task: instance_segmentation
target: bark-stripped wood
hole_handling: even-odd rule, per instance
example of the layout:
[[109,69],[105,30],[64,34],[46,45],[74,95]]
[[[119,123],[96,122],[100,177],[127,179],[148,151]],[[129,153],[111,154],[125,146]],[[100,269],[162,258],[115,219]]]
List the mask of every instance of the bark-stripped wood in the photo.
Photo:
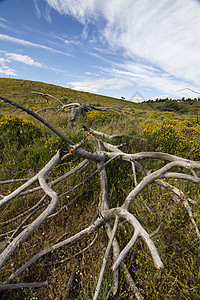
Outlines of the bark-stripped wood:
[[[131,205],[137,198],[140,193],[151,183],[159,184],[165,188],[170,187],[173,192],[172,196],[174,200],[182,200],[196,231],[198,237],[200,239],[199,230],[195,222],[189,202],[195,204],[194,200],[187,198],[182,191],[163,180],[170,178],[184,179],[195,184],[200,184],[200,179],[195,171],[200,170],[200,162],[186,159],[165,153],[157,152],[143,152],[132,154],[125,153],[119,148],[123,145],[115,146],[96,138],[99,136],[104,137],[108,139],[121,138],[123,135],[114,135],[112,136],[84,127],[84,130],[90,133],[94,144],[94,152],[89,152],[84,149],[84,139],[76,144],[61,133],[49,123],[35,112],[7,98],[0,96],[0,99],[23,110],[34,117],[69,144],[70,153],[84,160],[73,169],[65,174],[54,180],[47,182],[47,176],[51,170],[67,157],[60,158],[59,152],[33,177],[29,179],[21,179],[27,181],[8,195],[2,196],[0,200],[0,207],[13,200],[14,198],[41,190],[50,198],[44,209],[34,221],[24,227],[23,226],[36,211],[40,211],[42,199],[30,209],[18,216],[20,218],[29,213],[15,230],[7,244],[5,242],[3,250],[0,256],[0,269],[4,266],[6,262],[9,258],[26,239],[49,217],[53,217],[59,213],[53,213],[60,198],[69,194],[83,184],[93,176],[98,173],[100,184],[100,194],[97,212],[93,218],[93,223],[74,235],[37,253],[28,261],[6,279],[4,284],[0,285],[0,290],[15,288],[45,285],[46,283],[36,283],[28,284],[24,283],[11,285],[9,283],[18,277],[33,264],[46,254],[92,234],[101,227],[105,229],[105,232],[108,237],[108,243],[103,260],[95,292],[93,299],[98,299],[101,289],[106,266],[109,259],[112,259],[113,283],[111,289],[108,291],[106,299],[112,294],[116,295],[119,284],[119,276],[120,268],[124,273],[127,280],[134,292],[137,299],[141,300],[143,298],[135,284],[124,262],[124,261],[133,246],[140,237],[148,248],[156,269],[163,269],[164,267],[157,249],[152,239],[153,236],[159,232],[161,225],[153,233],[149,233],[144,229],[142,221],[139,218],[129,211]],[[113,160],[120,160],[129,162],[132,166],[134,187],[125,199],[123,199],[121,206],[111,208],[110,201],[107,173],[106,169]],[[70,176],[76,174],[90,162],[96,163],[97,169],[85,179],[72,188],[60,195],[53,190],[53,186]],[[125,247],[121,251],[116,235],[121,221],[127,221],[132,227],[134,232],[132,237]],[[165,165],[156,170],[150,171],[144,169],[139,163],[144,159],[152,159],[161,160]],[[64,104],[59,100],[54,97],[52,97],[60,103],[62,109],[69,108],[80,107],[79,103],[68,104]],[[144,178],[138,183],[137,172],[137,167],[144,172]],[[16,220],[16,217],[1,224],[0,225],[4,226]],[[39,182],[39,186],[29,189],[34,182]],[[36,93],[44,97],[50,97],[48,94]],[[69,294],[69,288],[67,288],[64,298]],[[6,184],[11,183],[9,180],[1,183],[0,184]],[[91,243],[82,250],[88,249],[93,243]],[[67,204],[59,210],[67,209]],[[68,285],[71,286],[73,275]],[[181,172],[174,171],[178,167]],[[74,257],[80,254],[81,252],[71,256]],[[72,201],[76,201],[76,196]],[[111,225],[115,219],[113,227]],[[112,248],[113,255],[110,254]],[[21,178],[16,181],[20,182]]]

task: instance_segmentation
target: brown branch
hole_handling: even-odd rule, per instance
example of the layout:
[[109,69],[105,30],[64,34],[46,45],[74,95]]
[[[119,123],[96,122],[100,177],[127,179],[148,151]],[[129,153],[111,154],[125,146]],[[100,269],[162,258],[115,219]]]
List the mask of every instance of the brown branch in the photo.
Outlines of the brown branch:
[[75,274],[78,264],[78,260],[74,263],[73,267],[69,280],[67,284],[67,286],[65,292],[65,293],[62,300],[67,300],[69,295],[70,289],[73,283],[73,281]]

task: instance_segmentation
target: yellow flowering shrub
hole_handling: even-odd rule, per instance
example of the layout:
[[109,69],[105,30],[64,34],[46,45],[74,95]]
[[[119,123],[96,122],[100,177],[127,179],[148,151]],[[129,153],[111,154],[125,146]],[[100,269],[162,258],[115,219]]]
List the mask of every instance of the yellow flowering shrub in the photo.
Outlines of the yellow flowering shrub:
[[33,143],[34,139],[39,137],[43,135],[40,129],[32,122],[26,119],[20,118],[16,116],[8,114],[9,115],[4,115],[0,120],[0,149],[5,143],[9,144],[10,143],[15,144],[16,147],[24,146],[24,145]]
[[63,139],[56,137],[50,137],[45,143],[45,147],[51,155],[51,156],[55,154],[58,150],[63,148],[66,143],[61,140]]
[[24,119],[17,117],[13,115],[7,114],[9,115],[4,115],[0,120],[0,130],[12,127],[20,126],[24,127],[22,126],[31,126],[36,128],[35,124],[32,122],[26,119]]
[[148,119],[148,120],[142,123],[142,127],[144,135],[154,143],[156,151],[165,152],[184,157],[196,160],[200,160],[200,125],[194,120],[190,119],[184,120],[180,118],[174,119],[167,119],[162,122],[160,121],[156,121],[152,119]]
[[89,111],[85,113],[84,114],[84,115],[89,122],[91,123],[95,121],[105,122],[103,121],[108,120],[110,119],[110,113],[106,112],[94,111]]

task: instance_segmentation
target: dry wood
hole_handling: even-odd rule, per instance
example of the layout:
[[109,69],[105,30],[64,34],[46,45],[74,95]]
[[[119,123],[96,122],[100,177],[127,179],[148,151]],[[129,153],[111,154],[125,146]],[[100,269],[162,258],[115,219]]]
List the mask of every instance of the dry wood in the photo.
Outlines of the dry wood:
[[0,291],[7,290],[19,289],[24,288],[38,288],[44,286],[48,285],[47,284],[46,280],[45,282],[41,282],[25,283],[9,284],[0,284]]
[[[93,223],[76,234],[37,253],[28,261],[6,279],[5,284],[7,284],[19,276],[34,263],[46,254],[87,236],[103,227],[108,238],[108,242],[101,268],[95,293],[93,299],[98,299],[101,290],[104,274],[108,259],[112,259],[113,282],[111,289],[107,292],[106,300],[111,294],[116,295],[119,284],[119,275],[120,269],[124,271],[125,276],[137,299],[140,300],[143,298],[129,273],[124,261],[131,249],[140,237],[147,246],[156,268],[163,270],[164,266],[152,238],[161,230],[162,222],[154,232],[150,234],[143,228],[143,223],[139,221],[139,218],[129,211],[131,205],[148,185],[152,183],[158,183],[167,188],[171,188],[173,192],[172,197],[177,200],[182,201],[195,228],[198,238],[199,236],[199,230],[193,216],[189,202],[194,204],[194,201],[186,197],[184,193],[174,186],[170,185],[167,181],[159,181],[162,179],[174,178],[188,181],[196,184],[200,184],[200,179],[197,175],[197,170],[200,170],[200,162],[186,159],[165,153],[157,152],[143,152],[132,154],[124,153],[120,148],[124,145],[112,145],[97,138],[96,135],[110,139],[123,137],[120,135],[109,135],[84,127],[84,130],[90,133],[90,137],[94,144],[94,152],[87,151],[83,148],[85,140],[75,143],[62,134],[44,119],[35,112],[7,98],[0,96],[0,99],[23,110],[41,122],[64,141],[69,144],[70,152],[60,159],[59,152],[47,163],[41,171],[7,196],[2,196],[0,203],[1,207],[16,197],[35,192],[41,189],[50,199],[46,204],[47,206],[33,222],[24,227],[24,223],[37,211],[44,206],[40,206],[42,199],[30,209],[16,217],[1,224],[2,226],[10,223],[28,213],[30,213],[13,232],[10,242],[0,255],[0,269],[16,249],[49,217],[53,218],[75,201],[76,197],[62,207],[55,214],[54,211],[60,198],[69,194],[84,184],[93,176],[98,174],[100,185],[100,194],[97,213],[94,217]],[[121,160],[129,162],[132,168],[134,187],[125,199],[121,199],[120,206],[110,208],[110,193],[106,169],[112,160]],[[71,175],[75,175],[84,167],[91,162],[97,166],[96,170],[75,186],[60,195],[52,189],[53,186]],[[61,160],[72,154],[84,160],[78,166],[51,182],[47,182],[47,175]],[[135,232],[132,237],[125,247],[121,251],[116,235],[118,231],[118,225],[120,221],[128,222]],[[45,98],[50,96],[61,105],[60,110],[70,109],[72,113],[70,122],[74,121],[77,115],[82,110],[86,111],[95,108],[90,105],[82,105],[78,103],[65,104],[58,99],[48,94],[36,93]],[[144,169],[138,161],[142,161],[144,159],[154,159],[162,161],[162,167],[149,171]],[[137,172],[137,167],[144,172],[144,178],[138,183]],[[93,242],[79,252],[60,262],[61,263],[80,254],[93,244]],[[66,290],[65,299],[68,295],[73,279],[75,270],[71,275],[69,282],[69,286]],[[30,186],[38,180],[39,186],[30,190]],[[0,184],[5,184],[10,182],[0,182]],[[112,258],[110,254],[112,248],[113,253]],[[115,219],[113,227],[111,225]],[[0,289],[4,287],[1,284]]]

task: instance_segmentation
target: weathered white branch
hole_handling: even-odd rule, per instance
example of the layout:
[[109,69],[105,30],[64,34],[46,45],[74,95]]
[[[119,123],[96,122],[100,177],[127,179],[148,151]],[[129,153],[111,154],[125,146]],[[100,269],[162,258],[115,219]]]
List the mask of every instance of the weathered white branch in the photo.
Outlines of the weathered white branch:
[[57,202],[59,198],[57,194],[57,193],[52,190],[51,189],[46,182],[45,177],[60,160],[60,156],[58,151],[57,153],[48,163],[38,174],[38,179],[45,193],[51,197],[51,201],[47,208],[41,214],[16,237],[13,240],[5,249],[0,255],[0,268],[3,266],[12,253],[16,250],[18,246],[24,242],[36,228],[38,228],[41,223],[50,215],[55,208],[57,204]]
[[43,97],[47,100],[46,97],[48,97],[52,98],[58,102],[62,105],[64,105],[64,103],[62,101],[55,97],[49,94],[44,93],[40,92],[35,92],[33,91],[30,93],[39,95]]
[[[147,245],[151,253],[155,266],[159,269],[163,269],[164,267],[157,250],[154,244],[149,235],[139,222],[136,217],[126,210],[127,209],[119,208],[115,208],[107,210],[103,212],[102,213],[103,218],[106,220],[111,218],[115,218],[116,215],[120,217],[121,218],[125,219],[136,229],[140,236],[144,241]],[[123,256],[119,258],[118,258],[112,268],[114,272],[114,270],[119,267],[119,266],[123,260],[124,256]]]
[[100,292],[100,290],[102,283],[105,270],[108,259],[113,242],[117,229],[119,221],[119,219],[120,218],[116,217],[114,225],[110,239],[108,244],[107,247],[103,260],[99,277],[95,292],[93,299],[93,300],[97,300]]
[[43,282],[40,282],[26,283],[8,284],[0,284],[0,291],[6,290],[10,290],[24,288],[36,288],[40,287],[45,286],[47,285],[47,281]]
[[101,226],[104,222],[103,218],[98,218],[95,222],[85,229],[84,229],[73,236],[65,240],[47,248],[38,253],[34,256],[25,264],[13,274],[4,282],[7,283],[8,283],[15,278],[20,276],[23,272],[40,258],[50,252],[60,248],[61,247],[65,246],[72,242],[77,240],[84,236],[92,233]]
[[3,184],[8,184],[13,183],[27,181],[31,179],[29,178],[23,178],[21,179],[14,179],[2,181],[0,181],[0,185]]
[[0,200],[0,207],[7,203],[13,199],[17,196],[24,191],[35,182],[36,182],[38,178],[38,174],[36,175],[27,182],[18,188],[8,195],[3,197],[4,198]]
[[114,271],[119,267],[121,263],[128,254],[132,247],[133,247],[137,240],[140,235],[140,234],[135,228],[135,232],[133,236],[129,242],[124,249],[123,249],[118,257],[118,258],[115,262],[112,267],[113,271]]
[[[146,186],[151,183],[157,179],[163,178],[167,176],[166,173],[169,170],[174,167],[181,166],[179,167],[192,168],[195,163],[196,162],[190,161],[177,160],[169,163],[163,167],[148,175],[144,177],[142,181],[136,186],[132,192],[130,192],[123,204],[122,207],[126,209],[128,209],[135,198],[144,188]],[[185,175],[192,180],[192,179],[196,182],[198,183],[200,181],[195,177],[193,177],[189,175]],[[169,173],[171,174],[171,176],[168,174],[171,179],[173,173]],[[179,173],[178,172],[176,176],[178,176]],[[200,162],[199,164],[199,169],[200,167]]]
[[121,138],[125,136],[123,134],[115,135],[109,135],[105,133],[99,132],[90,128],[89,128],[84,125],[83,128],[85,131],[91,133],[93,135],[102,136],[108,139]]
[[199,178],[195,176],[195,177],[191,175],[179,173],[171,172],[165,172],[167,173],[163,174],[163,178],[173,178],[185,180],[192,182],[197,184],[200,183],[200,178]]
[[[49,186],[52,187],[65,179],[70,176],[77,172],[86,166],[89,162],[86,158],[85,160],[83,160],[80,164],[73,168],[69,171],[63,175],[48,183]],[[30,190],[25,191],[19,194],[19,196],[23,196],[28,194],[33,193],[42,189],[42,188],[43,187],[40,186],[36,187]],[[62,157],[61,160],[62,162]]]
[[[148,247],[155,265],[158,270],[164,268],[156,247],[151,238],[161,229],[161,223],[156,231],[149,235],[138,220],[138,218],[128,211],[130,206],[143,189],[157,180],[163,178],[177,178],[189,181],[199,185],[200,179],[196,174],[195,169],[200,169],[200,163],[165,153],[157,152],[142,152],[134,154],[128,154],[123,152],[118,148],[123,145],[115,146],[97,139],[94,135],[98,135],[110,139],[124,136],[122,135],[109,135],[84,127],[85,130],[90,133],[96,147],[96,153],[89,152],[83,149],[84,140],[76,144],[61,133],[45,120],[36,113],[13,101],[4,97],[0,96],[1,99],[25,111],[41,122],[48,128],[69,144],[70,152],[62,158],[63,159],[70,154],[86,159],[78,166],[52,182],[48,183],[46,177],[50,171],[60,160],[58,152],[50,161],[39,173],[9,195],[0,200],[0,206],[8,202],[17,196],[24,195],[41,189],[52,199],[45,205],[49,205],[32,223],[25,227],[21,233],[14,237],[21,228],[30,215],[26,218],[14,232],[7,247],[0,255],[0,269],[10,256],[27,238],[38,226],[48,218],[56,215],[68,205],[63,206],[57,213],[53,214],[59,198],[70,193],[82,185],[93,176],[98,173],[100,178],[100,198],[98,206],[98,217],[96,221],[89,226],[68,239],[47,248],[33,256],[29,261],[20,268],[6,280],[6,283],[19,276],[41,257],[50,252],[67,245],[76,240],[92,233],[103,225],[109,240],[101,268],[95,294],[93,299],[97,299],[99,295],[108,258],[112,247],[113,249],[113,285],[108,294],[106,300],[112,291],[113,295],[117,293],[119,281],[119,270],[121,266],[130,285],[133,289],[137,299],[143,299],[132,279],[130,274],[123,261],[140,236]],[[135,184],[135,188],[129,193],[121,207],[114,208],[110,209],[109,189],[107,175],[105,166],[115,159],[127,161],[132,164],[133,176]],[[90,160],[97,163],[98,168],[84,180],[61,195],[52,190],[52,186],[83,168]],[[121,252],[119,244],[116,237],[119,219],[127,221],[134,228],[134,235]],[[82,110],[92,108],[76,103],[65,104],[58,99],[48,94],[36,93],[44,97],[49,96],[53,98],[61,104],[61,109],[70,108],[73,114],[70,120],[72,122],[76,115]],[[151,171],[144,170],[137,160],[148,159],[157,159],[167,163],[166,165],[157,170]],[[187,210],[193,224],[196,225],[193,217],[191,208],[182,192],[173,187],[173,191],[183,202]],[[135,166],[143,170],[146,176],[138,183],[136,173]],[[29,186],[38,180],[40,186],[28,191]],[[186,173],[190,170],[190,175],[177,172],[180,168],[186,169]],[[109,220],[116,219],[112,230]],[[37,210],[41,208],[37,204],[33,207]],[[197,236],[199,233],[197,225],[196,228]],[[31,207],[31,215],[35,212]],[[76,253],[73,257],[77,255],[83,251]]]
[[131,162],[132,165],[133,175],[135,186],[137,185],[137,178],[136,173],[135,162]]
[[20,214],[13,218],[1,223],[0,224],[1,227],[5,226],[13,222],[22,217],[28,213],[34,210],[43,202],[47,195],[45,194],[38,202],[38,203],[29,209]]
[[[141,152],[134,154],[128,154],[123,152],[121,155],[118,155],[118,159],[128,161],[133,161],[147,159],[157,159],[167,161],[169,162],[180,161],[184,162],[186,164],[185,167],[187,167],[189,169],[193,169],[195,168],[200,169],[200,162],[187,159],[183,158],[173,155],[161,152]],[[107,152],[105,153],[107,157],[108,158],[110,158],[120,153],[111,152]]]

